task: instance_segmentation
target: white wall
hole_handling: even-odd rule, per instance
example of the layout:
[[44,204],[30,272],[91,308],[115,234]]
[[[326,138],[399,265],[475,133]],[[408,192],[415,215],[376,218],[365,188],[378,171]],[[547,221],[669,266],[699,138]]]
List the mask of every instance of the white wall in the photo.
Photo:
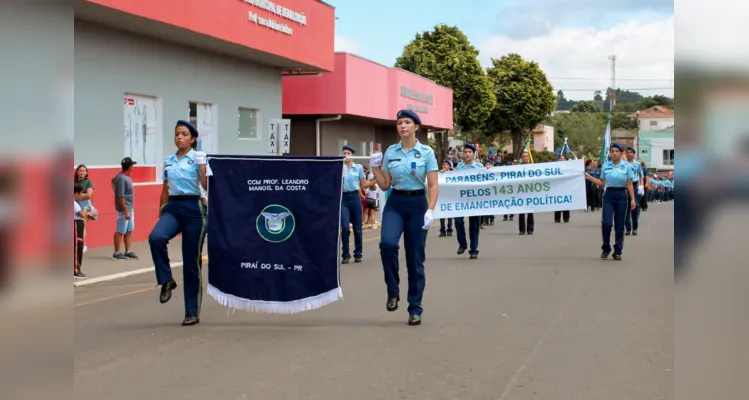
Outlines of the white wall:
[[651,155],[650,162],[648,166],[652,168],[663,169],[673,169],[673,165],[664,165],[663,160],[663,150],[675,150],[674,142],[673,138],[666,139],[664,138],[652,138],[651,141],[651,145],[650,149]]
[[[640,117],[639,121],[640,131],[643,132],[651,132],[660,130],[668,128],[674,126],[675,122],[674,117],[666,118],[647,118]],[[656,126],[651,125],[652,121],[656,123]]]

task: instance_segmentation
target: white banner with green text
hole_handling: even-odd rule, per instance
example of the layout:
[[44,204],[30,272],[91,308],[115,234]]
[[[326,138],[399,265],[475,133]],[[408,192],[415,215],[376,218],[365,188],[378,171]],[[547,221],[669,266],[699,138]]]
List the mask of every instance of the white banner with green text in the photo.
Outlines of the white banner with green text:
[[439,198],[435,213],[435,218],[443,218],[549,212],[569,210],[581,210],[587,207],[583,159],[556,162],[505,166],[489,168],[457,170],[439,174]]

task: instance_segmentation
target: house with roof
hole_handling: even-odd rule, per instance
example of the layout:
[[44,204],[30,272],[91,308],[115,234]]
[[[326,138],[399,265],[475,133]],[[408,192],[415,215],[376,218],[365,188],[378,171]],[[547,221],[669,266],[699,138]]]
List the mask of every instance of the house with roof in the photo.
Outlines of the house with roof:
[[[539,152],[547,151],[551,152],[555,151],[554,146],[555,130],[553,126],[539,124],[534,129],[527,132],[524,136],[530,135],[532,139],[532,151]],[[511,139],[504,149],[508,152],[513,152],[513,144]]]
[[633,118],[639,118],[639,132],[653,132],[666,129],[675,125],[675,114],[673,109],[663,106],[657,105],[637,112],[629,114],[628,117]]
[[675,125],[667,128],[655,131],[645,132],[639,132],[638,137],[639,144],[638,149],[639,158],[645,162],[648,168],[656,171],[659,173],[672,173],[674,169],[674,156],[675,150],[674,139]]

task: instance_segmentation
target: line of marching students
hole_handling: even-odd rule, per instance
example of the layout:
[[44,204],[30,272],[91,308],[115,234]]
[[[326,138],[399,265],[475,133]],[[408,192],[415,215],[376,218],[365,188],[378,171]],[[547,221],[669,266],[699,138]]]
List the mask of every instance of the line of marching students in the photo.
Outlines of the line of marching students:
[[[614,260],[621,260],[624,236],[638,236],[640,211],[647,211],[648,203],[674,201],[674,178],[659,176],[649,171],[644,162],[635,158],[636,152],[633,147],[625,148],[617,143],[613,143],[610,148],[608,160],[602,164],[599,160],[586,160],[585,165],[587,212],[602,211],[602,251],[601,258],[608,258],[612,251]],[[440,218],[440,237],[450,237],[456,232],[458,243],[457,255],[468,251],[470,259],[477,259],[479,252],[479,232],[487,226],[494,225],[495,215],[468,217],[468,235],[466,235],[465,218]],[[501,165],[502,160],[486,160],[482,163],[475,159],[476,147],[471,143],[464,144],[462,161],[455,166],[450,158],[443,161],[440,173],[445,173],[449,171],[476,168],[490,168]],[[519,235],[533,235],[535,227],[533,213],[518,215]],[[559,211],[554,213],[555,222],[569,222],[569,211]],[[519,164],[526,164],[531,161],[528,152],[523,152]],[[612,229],[615,234],[615,242],[613,248],[610,243],[610,236]],[[504,215],[502,221],[513,221],[515,215]],[[516,165],[513,161],[505,165]]]

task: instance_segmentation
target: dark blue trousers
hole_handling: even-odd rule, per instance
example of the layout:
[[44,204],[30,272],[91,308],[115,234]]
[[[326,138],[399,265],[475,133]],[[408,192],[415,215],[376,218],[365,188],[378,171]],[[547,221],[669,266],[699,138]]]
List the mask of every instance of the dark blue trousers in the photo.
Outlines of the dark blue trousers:
[[[441,233],[452,232],[453,230],[453,219],[451,218],[441,218],[440,221],[440,231]],[[447,224],[446,223],[447,220]],[[447,229],[446,226],[447,225]]]
[[612,225],[612,220],[615,234],[614,254],[622,254],[624,238],[624,223],[625,215],[629,206],[627,191],[625,188],[606,188],[603,198],[602,221],[602,234],[603,244],[601,248],[605,253],[611,253],[612,249],[610,244],[610,240]]
[[380,251],[388,297],[397,297],[399,293],[399,263],[398,256],[400,236],[404,234],[404,243],[408,276],[408,310],[409,314],[421,315],[423,310],[421,303],[425,286],[425,272],[424,268],[426,231],[422,228],[424,224],[424,215],[427,209],[427,200],[424,195],[406,196],[393,192],[388,198],[382,216],[382,223]]
[[199,197],[191,196],[171,196],[163,209],[160,217],[149,236],[149,242],[156,273],[157,282],[160,286],[173,279],[167,248],[167,244],[178,234],[182,234],[183,279],[185,303],[185,316],[199,317],[202,301],[202,251],[206,230],[206,212],[205,207]]
[[[478,246],[480,225],[482,217],[476,216],[468,217],[469,221],[469,233],[470,245],[469,254],[479,254]],[[460,247],[468,248],[468,244],[466,240],[465,222],[463,217],[457,217],[455,220],[455,226],[457,233],[458,242]]]
[[353,224],[354,238],[354,257],[362,257],[362,210],[361,197],[358,192],[354,193],[348,193],[344,192],[342,196],[341,221],[341,231],[342,253],[342,258],[351,258],[350,251],[350,233],[349,224]]
[[629,203],[629,195],[627,192],[627,202],[625,222],[625,228],[628,233],[632,230],[638,231],[639,227],[640,203],[640,196],[637,192],[638,185],[635,183],[634,185],[636,206],[636,210],[630,210]]

